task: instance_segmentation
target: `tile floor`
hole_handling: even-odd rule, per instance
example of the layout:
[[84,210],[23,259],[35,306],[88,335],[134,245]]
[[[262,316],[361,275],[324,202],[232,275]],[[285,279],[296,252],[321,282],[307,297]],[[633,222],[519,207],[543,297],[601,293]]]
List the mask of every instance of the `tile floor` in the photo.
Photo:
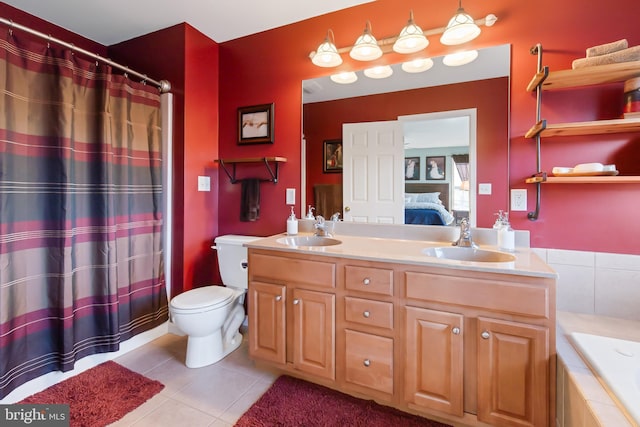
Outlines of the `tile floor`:
[[278,373],[256,368],[248,356],[248,342],[245,335],[243,343],[238,349],[216,364],[196,369],[187,368],[184,364],[187,337],[171,334],[167,334],[141,347],[113,360],[134,371],[161,382],[166,386],[161,392],[111,426],[119,427],[130,426],[142,427],[151,426],[155,427],[179,425],[193,427],[224,427],[233,426],[240,417],[270,386],[277,377]]

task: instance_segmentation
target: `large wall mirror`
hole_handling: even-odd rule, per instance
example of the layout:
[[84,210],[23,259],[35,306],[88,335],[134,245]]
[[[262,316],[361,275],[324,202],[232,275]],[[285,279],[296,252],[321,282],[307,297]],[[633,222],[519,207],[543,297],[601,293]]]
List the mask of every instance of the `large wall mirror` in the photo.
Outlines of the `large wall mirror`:
[[[402,127],[405,163],[398,173],[404,181],[404,193],[417,193],[440,192],[446,209],[454,215],[453,225],[463,216],[470,217],[474,226],[490,226],[494,209],[506,209],[508,197],[509,80],[510,66],[510,45],[480,49],[477,60],[464,66],[448,67],[442,64],[441,58],[433,58],[434,66],[424,73],[405,73],[399,64],[393,66],[394,74],[387,79],[371,79],[358,72],[358,81],[348,85],[334,83],[328,76],[303,81],[303,151],[302,202],[305,209],[310,205],[316,207],[318,214],[329,216],[336,210],[343,211],[342,190],[343,177],[341,159],[326,152],[327,147],[336,148],[336,142],[343,139],[342,129],[344,123],[362,123],[399,120]],[[492,183],[492,194],[478,194],[478,183]]]

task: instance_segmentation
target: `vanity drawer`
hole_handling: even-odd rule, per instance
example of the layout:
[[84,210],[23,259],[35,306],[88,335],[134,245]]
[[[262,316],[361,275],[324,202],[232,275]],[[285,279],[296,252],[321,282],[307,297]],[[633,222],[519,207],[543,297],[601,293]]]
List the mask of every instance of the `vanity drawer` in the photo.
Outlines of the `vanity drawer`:
[[260,254],[254,254],[249,251],[249,274],[252,279],[257,279],[308,285],[320,287],[335,288],[335,264],[324,262]]
[[389,302],[374,301],[365,299],[350,297],[345,297],[345,317],[346,321],[360,324],[368,326],[372,326],[389,329],[393,329],[393,304]]
[[353,266],[347,265],[345,268],[345,289],[369,292],[377,294],[393,296],[393,270],[368,267]]
[[393,394],[393,339],[346,329],[345,330],[345,340],[346,344],[345,349],[346,355],[345,378],[346,382],[383,392],[389,394]]
[[530,284],[497,281],[411,272],[406,272],[406,298],[449,304],[474,307],[512,314],[546,318],[550,317],[549,309],[550,305],[549,288]]

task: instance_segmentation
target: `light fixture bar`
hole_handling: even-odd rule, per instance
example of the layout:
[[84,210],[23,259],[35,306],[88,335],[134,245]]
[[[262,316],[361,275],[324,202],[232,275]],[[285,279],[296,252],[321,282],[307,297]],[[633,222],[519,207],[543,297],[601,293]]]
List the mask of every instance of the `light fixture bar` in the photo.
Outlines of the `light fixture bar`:
[[[385,54],[386,53],[392,52],[392,47],[399,36],[393,36],[377,40],[377,43]],[[486,17],[474,20],[475,24],[479,26],[485,26],[490,27],[494,25],[498,18],[493,14],[488,14]],[[423,34],[426,36],[431,36],[444,33],[446,26],[431,29],[423,30]],[[347,46],[345,47],[337,48],[337,52],[341,54],[350,52],[353,46]],[[315,55],[315,51],[310,53],[309,57],[311,58]]]

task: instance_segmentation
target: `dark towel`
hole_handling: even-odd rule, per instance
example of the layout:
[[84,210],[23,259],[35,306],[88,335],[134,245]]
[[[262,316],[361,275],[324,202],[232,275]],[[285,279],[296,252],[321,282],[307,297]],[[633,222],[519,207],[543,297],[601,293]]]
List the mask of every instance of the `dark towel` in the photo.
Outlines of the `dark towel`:
[[255,221],[259,218],[260,208],[260,180],[256,178],[250,178],[241,180],[241,197],[240,220],[244,222]]

